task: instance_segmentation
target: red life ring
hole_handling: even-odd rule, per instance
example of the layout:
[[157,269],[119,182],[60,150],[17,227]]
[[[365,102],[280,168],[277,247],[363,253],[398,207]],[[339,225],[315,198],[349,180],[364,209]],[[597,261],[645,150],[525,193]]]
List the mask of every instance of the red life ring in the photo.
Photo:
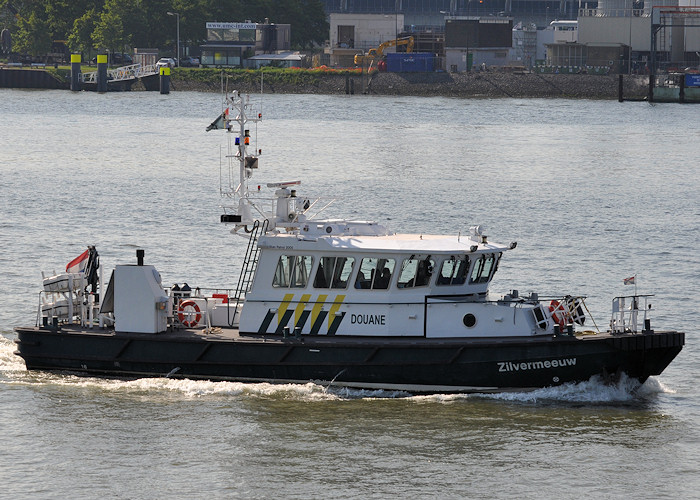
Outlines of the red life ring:
[[549,309],[553,321],[558,324],[563,331],[566,326],[566,310],[563,304],[556,300],[552,300],[549,305]]
[[[194,327],[198,324],[202,317],[200,310],[196,302],[189,300],[181,302],[178,308],[178,318],[181,324],[188,328]],[[185,308],[193,308],[196,315],[193,320],[186,320],[185,316],[191,317],[194,313],[190,311],[185,311]]]

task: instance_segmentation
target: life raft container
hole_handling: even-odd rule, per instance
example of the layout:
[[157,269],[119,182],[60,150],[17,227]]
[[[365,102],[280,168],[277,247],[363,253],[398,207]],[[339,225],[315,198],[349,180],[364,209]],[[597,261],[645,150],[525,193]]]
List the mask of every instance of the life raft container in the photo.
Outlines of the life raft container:
[[201,321],[202,317],[201,311],[197,303],[192,300],[185,300],[180,303],[178,307],[178,318],[180,323],[187,328],[193,328]]
[[565,299],[568,317],[574,322],[580,325],[584,325],[585,321],[585,314],[583,308],[584,303],[582,298],[578,297],[566,296]]

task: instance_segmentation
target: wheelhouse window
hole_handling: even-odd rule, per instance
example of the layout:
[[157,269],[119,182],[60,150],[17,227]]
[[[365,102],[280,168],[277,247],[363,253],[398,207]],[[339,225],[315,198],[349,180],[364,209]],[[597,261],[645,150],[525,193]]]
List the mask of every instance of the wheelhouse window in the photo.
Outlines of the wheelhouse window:
[[358,289],[388,289],[395,267],[395,263],[394,259],[373,258],[363,258],[360,264],[360,268],[354,286]]
[[427,258],[424,259],[410,258],[403,261],[397,284],[398,288],[409,288],[425,286],[429,284],[433,272],[434,264],[434,260]]
[[348,282],[352,273],[355,259],[351,257],[321,257],[314,281],[314,288],[320,288],[343,289],[347,288]]
[[501,254],[482,254],[474,264],[470,279],[470,284],[487,283],[496,271],[499,259]]
[[307,286],[313,263],[312,257],[307,255],[281,255],[274,274],[272,286],[278,288],[304,288]]
[[462,256],[460,257],[451,257],[443,261],[437,279],[437,285],[462,285],[466,283],[470,263],[468,256]]

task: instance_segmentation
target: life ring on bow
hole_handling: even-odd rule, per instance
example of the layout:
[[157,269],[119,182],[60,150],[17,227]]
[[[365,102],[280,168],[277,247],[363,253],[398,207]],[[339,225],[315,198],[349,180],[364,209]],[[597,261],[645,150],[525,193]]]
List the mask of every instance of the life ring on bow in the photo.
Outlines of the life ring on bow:
[[[192,328],[196,326],[200,321],[202,317],[200,309],[196,302],[190,300],[186,300],[181,302],[178,308],[178,319],[182,325],[188,328]],[[186,317],[190,318],[195,315],[194,319],[186,319]]]
[[559,325],[562,331],[566,328],[566,320],[567,312],[563,304],[556,300],[552,300],[550,303],[549,308],[551,315],[552,320]]

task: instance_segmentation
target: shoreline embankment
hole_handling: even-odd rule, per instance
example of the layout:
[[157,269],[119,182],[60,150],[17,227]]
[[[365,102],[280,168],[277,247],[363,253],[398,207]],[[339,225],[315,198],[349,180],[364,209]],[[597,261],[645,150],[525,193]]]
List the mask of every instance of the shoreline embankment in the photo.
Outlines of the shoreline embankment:
[[[393,96],[437,96],[463,98],[567,98],[612,100],[619,98],[619,75],[563,74],[545,74],[525,72],[478,71],[467,73],[388,73],[380,72],[369,75],[357,73],[336,74],[331,72],[263,73],[261,82],[260,72],[240,71],[227,73],[228,88],[248,93],[258,93],[262,89],[263,93],[336,95],[343,94],[358,94]],[[69,88],[66,76],[41,69],[21,70],[3,69],[0,73],[0,87],[13,88]],[[177,68],[171,75],[171,91],[188,91],[221,92],[220,71]],[[638,75],[624,75],[623,80],[623,98],[627,100],[643,100],[648,94],[648,76]],[[143,82],[135,82],[131,88],[136,91],[145,89]]]
[[[369,77],[361,75],[324,75],[296,83],[278,82],[263,78],[262,87],[264,93],[331,94],[344,94],[348,93],[395,96],[436,96],[466,98],[570,98],[593,99],[618,99],[619,75],[552,74],[489,72],[473,72],[469,73],[377,73]],[[625,75],[623,79],[623,95],[625,99],[636,100],[645,99],[648,91],[648,76]],[[201,82],[179,77],[175,74],[172,81],[173,90],[221,91],[221,83]],[[259,79],[253,81],[249,78],[238,78],[234,76],[229,79],[228,87],[251,93],[260,92],[261,86]]]

